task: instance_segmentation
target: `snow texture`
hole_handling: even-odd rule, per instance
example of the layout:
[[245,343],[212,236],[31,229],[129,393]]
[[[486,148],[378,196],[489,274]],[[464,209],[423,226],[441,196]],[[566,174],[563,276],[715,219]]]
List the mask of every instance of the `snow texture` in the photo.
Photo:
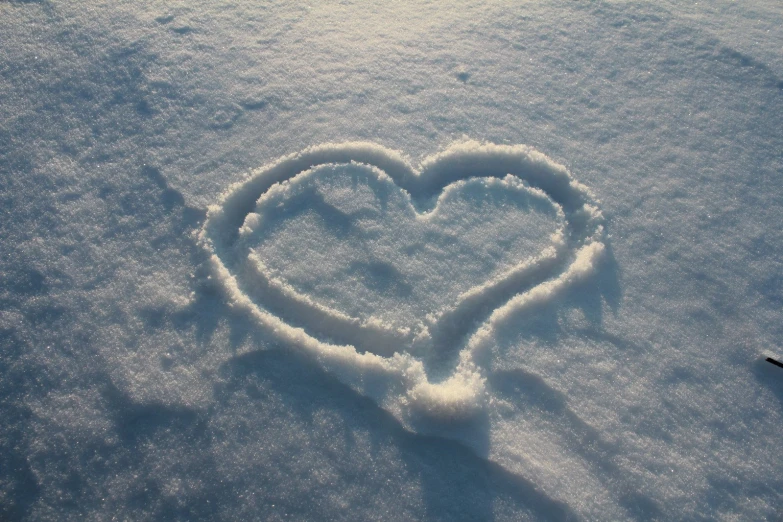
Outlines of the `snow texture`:
[[449,2],[63,2],[0,0],[0,477],[0,520],[777,520],[783,516],[783,370],[765,359],[783,360],[783,227],[783,4],[773,0],[645,3],[633,1]]
[[[571,178],[565,169],[526,147],[495,146],[466,141],[424,161],[422,171],[413,170],[396,153],[368,143],[316,146],[261,169],[223,195],[219,206],[211,207],[200,239],[212,258],[214,274],[235,306],[246,309],[263,328],[279,335],[284,343],[300,347],[353,388],[368,395],[410,427],[408,410],[454,421],[473,416],[484,406],[484,375],[476,358],[483,359],[497,327],[520,310],[552,300],[568,285],[590,274],[604,249],[602,217],[586,188]],[[548,241],[526,254],[512,238],[504,237],[502,228],[522,229],[537,223],[526,215],[502,215],[488,220],[486,216],[503,212],[510,198],[515,206],[537,204],[568,224],[541,236]],[[265,259],[262,228],[271,228],[295,248],[272,247],[278,260]],[[508,261],[498,270],[488,270],[486,256],[497,248],[514,251],[521,259]],[[462,335],[489,310],[487,321],[457,354]],[[275,265],[301,280],[296,286],[274,272]],[[436,197],[433,210],[418,214],[412,201],[420,208]],[[358,270],[365,282],[358,291],[353,276]],[[453,201],[460,191],[470,198],[461,205]],[[289,227],[274,218],[281,214],[294,221]],[[440,382],[431,382],[425,369],[429,365]],[[449,289],[452,280],[468,282],[460,289]],[[346,236],[340,251],[331,253],[340,236]],[[333,308],[346,302],[351,311]],[[341,346],[331,343],[342,340],[352,344]],[[326,343],[306,332],[315,331]],[[454,372],[442,369],[451,362]]]

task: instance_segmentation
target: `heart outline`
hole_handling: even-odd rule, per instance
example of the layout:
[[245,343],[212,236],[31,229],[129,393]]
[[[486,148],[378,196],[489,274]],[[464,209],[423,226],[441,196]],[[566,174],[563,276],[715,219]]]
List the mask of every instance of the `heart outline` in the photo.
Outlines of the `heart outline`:
[[[341,344],[351,344],[361,351],[388,357],[403,346],[423,357],[426,351],[436,350],[449,342],[448,338],[443,340],[446,330],[441,319],[446,316],[451,326],[470,323],[467,301],[474,300],[476,305],[486,307],[487,303],[479,298],[492,286],[517,287],[526,279],[534,278],[534,273],[557,261],[557,247],[564,248],[563,233],[565,219],[561,208],[540,190],[532,189],[511,175],[501,180],[496,178],[475,178],[508,191],[522,192],[527,197],[534,197],[549,203],[563,222],[550,237],[551,243],[536,256],[525,259],[482,283],[464,291],[447,307],[432,311],[416,325],[401,327],[373,316],[362,319],[329,306],[301,293],[286,281],[274,276],[254,248],[256,231],[267,218],[260,215],[278,211],[281,198],[289,198],[287,182],[277,185],[259,197],[255,211],[249,214],[240,230],[239,248],[247,251],[248,262],[242,269],[245,288],[254,300],[289,323],[316,332],[317,337]],[[385,178],[406,195],[412,211],[418,216],[433,217],[450,189],[457,188],[467,180],[453,182],[443,189],[433,207],[421,212],[424,201],[416,201],[419,211],[415,209],[413,198],[377,168],[355,163],[351,165],[367,168],[381,180]],[[302,181],[310,175],[320,176],[322,168],[341,168],[345,164],[325,164],[295,175],[289,182]],[[427,343],[433,332],[440,335],[433,342]],[[457,332],[449,337],[461,337]],[[453,318],[460,315],[459,321]]]
[[[314,146],[257,169],[223,193],[218,204],[209,207],[206,220],[199,234],[199,241],[209,252],[214,275],[222,284],[232,305],[245,311],[283,341],[301,349],[338,378],[361,393],[369,396],[409,426],[413,415],[445,419],[470,417],[485,404],[482,356],[492,344],[493,329],[514,312],[551,298],[575,280],[589,275],[604,250],[603,217],[592,194],[587,187],[573,179],[566,169],[530,147],[487,144],[465,141],[453,144],[442,152],[425,159],[417,170],[400,154],[373,143],[355,142]],[[371,166],[388,175],[398,187],[410,194],[415,206],[441,192],[451,183],[472,177],[503,178],[512,176],[543,192],[561,208],[566,218],[566,231],[558,248],[548,249],[529,267],[470,289],[447,321],[456,324],[470,324],[460,320],[482,305],[491,304],[491,313],[480,325],[472,325],[460,334],[474,333],[459,351],[454,370],[434,382],[423,362],[408,352],[396,351],[389,356],[358,350],[353,344],[334,344],[313,333],[318,328],[296,327],[263,307],[250,295],[268,295],[272,286],[249,293],[247,280],[257,284],[263,274],[243,274],[235,271],[241,264],[232,248],[239,240],[239,231],[258,200],[273,186],[319,166],[353,163]],[[533,268],[541,272],[526,288],[523,284],[510,284],[514,278],[524,279]],[[353,321],[338,317],[333,328],[342,329]],[[299,312],[312,314],[314,307],[299,302]],[[378,333],[361,327],[353,331],[368,333],[377,340]],[[453,342],[455,337],[445,336],[446,342]]]

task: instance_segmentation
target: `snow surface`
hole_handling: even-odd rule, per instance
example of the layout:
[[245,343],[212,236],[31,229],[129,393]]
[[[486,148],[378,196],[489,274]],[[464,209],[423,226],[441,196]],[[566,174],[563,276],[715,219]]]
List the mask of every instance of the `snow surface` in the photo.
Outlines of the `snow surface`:
[[14,520],[202,519],[213,520],[614,520],[774,520],[783,516],[783,371],[763,359],[782,356],[783,257],[783,3],[769,0],[709,2],[415,2],[267,3],[0,1],[0,518]]

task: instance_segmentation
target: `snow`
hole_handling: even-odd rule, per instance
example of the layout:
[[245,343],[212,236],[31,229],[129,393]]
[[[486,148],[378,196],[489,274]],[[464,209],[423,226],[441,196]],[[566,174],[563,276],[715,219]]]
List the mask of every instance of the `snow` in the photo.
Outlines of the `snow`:
[[329,520],[775,519],[782,515],[783,459],[777,449],[783,428],[783,371],[764,359],[780,359],[783,203],[778,179],[783,170],[783,10],[779,2],[549,2],[496,2],[167,3],[0,2],[0,518],[15,520],[196,519]]
[[[316,146],[262,168],[220,197],[221,204],[210,209],[199,239],[211,257],[215,279],[225,288],[227,299],[249,312],[260,325],[280,336],[283,343],[301,347],[330,372],[334,364],[344,383],[372,397],[410,429],[412,415],[462,421],[481,413],[485,405],[482,359],[497,327],[519,310],[550,301],[572,282],[590,275],[604,250],[602,216],[586,187],[571,178],[566,170],[530,148],[462,142],[422,162],[422,171],[414,170],[396,153],[373,144],[351,143]],[[489,313],[486,324],[464,344],[462,339]],[[549,218],[530,216],[533,205]],[[509,228],[525,232],[510,235]]]

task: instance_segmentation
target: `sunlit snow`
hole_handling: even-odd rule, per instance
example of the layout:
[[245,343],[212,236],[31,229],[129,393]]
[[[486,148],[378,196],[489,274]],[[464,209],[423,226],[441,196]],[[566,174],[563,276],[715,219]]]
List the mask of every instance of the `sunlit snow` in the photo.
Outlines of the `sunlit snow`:
[[697,2],[240,2],[58,2],[0,1],[0,515],[1,520],[772,520],[783,517],[783,370],[766,359],[783,360],[783,197],[783,4],[769,0]]

